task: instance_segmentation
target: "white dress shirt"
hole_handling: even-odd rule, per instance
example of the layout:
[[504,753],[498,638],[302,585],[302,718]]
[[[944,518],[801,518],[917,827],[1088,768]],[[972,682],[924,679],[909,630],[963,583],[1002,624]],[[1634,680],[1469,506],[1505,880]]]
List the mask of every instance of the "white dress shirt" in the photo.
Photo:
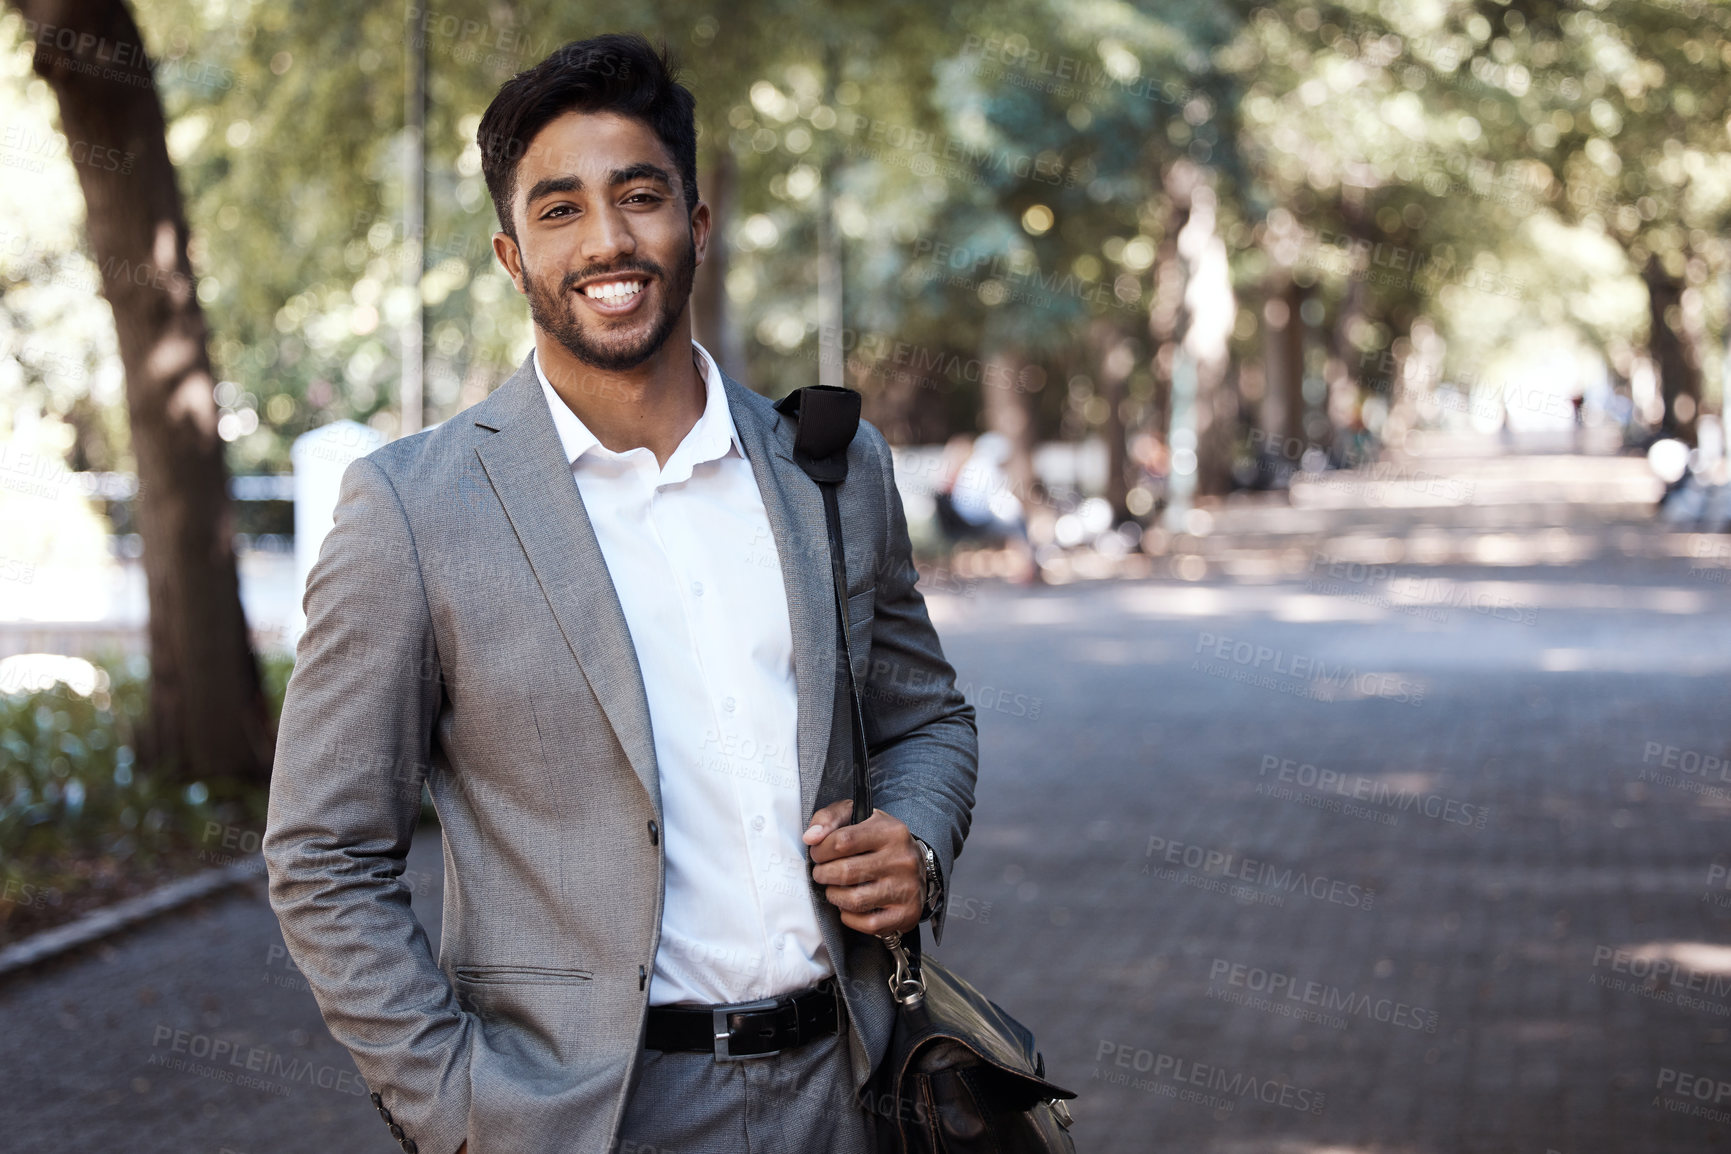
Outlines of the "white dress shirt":
[[649,1004],[738,1002],[775,996],[808,987],[835,971],[821,937],[807,878],[796,749],[797,700],[788,609],[777,550],[754,474],[735,430],[721,377],[709,353],[693,341],[706,389],[704,412],[662,467],[646,446],[619,453],[608,450],[558,396],[535,357],[537,375],[625,616],[645,686],[660,780],[666,879],[662,931],[649,992]]

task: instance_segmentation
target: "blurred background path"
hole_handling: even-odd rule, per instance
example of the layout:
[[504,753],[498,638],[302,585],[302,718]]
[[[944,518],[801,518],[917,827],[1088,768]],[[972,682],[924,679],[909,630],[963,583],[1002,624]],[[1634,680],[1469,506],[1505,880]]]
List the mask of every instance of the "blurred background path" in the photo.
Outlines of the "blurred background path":
[[[930,597],[934,616],[981,724],[982,772],[973,832],[955,874],[943,957],[1035,1029],[1055,1079],[1076,1089],[1079,1150],[1248,1152],[1712,1150],[1731,1142],[1731,1126],[1687,1107],[1713,1107],[1731,1028],[1731,858],[1713,822],[1731,812],[1724,731],[1731,654],[1731,563],[1701,539],[1653,523],[1654,480],[1641,459],[1500,452],[1492,441],[1440,442],[1396,466],[1340,475],[1283,505],[1229,505],[1150,576],[1029,589],[964,581]],[[379,1149],[378,1125],[346,1054],[327,1037],[258,885],[163,920],[44,971],[0,982],[0,1065],[12,1146],[27,1150],[354,1152]],[[436,943],[441,874],[436,828],[417,840],[407,876]],[[159,1063],[255,1047],[270,1055],[255,1083]]]

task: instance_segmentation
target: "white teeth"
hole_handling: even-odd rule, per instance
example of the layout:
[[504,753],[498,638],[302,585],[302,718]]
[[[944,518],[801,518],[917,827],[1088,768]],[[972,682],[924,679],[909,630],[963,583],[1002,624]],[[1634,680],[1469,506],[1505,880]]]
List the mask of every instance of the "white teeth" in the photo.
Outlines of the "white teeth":
[[641,291],[644,281],[621,281],[619,282],[608,282],[588,286],[583,290],[590,298],[611,302],[625,299]]

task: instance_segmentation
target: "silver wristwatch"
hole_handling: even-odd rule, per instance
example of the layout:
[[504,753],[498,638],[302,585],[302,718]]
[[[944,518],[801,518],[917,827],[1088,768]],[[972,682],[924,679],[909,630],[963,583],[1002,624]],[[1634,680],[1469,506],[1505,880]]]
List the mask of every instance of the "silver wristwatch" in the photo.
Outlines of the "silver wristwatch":
[[930,846],[917,836],[913,836],[913,840],[923,860],[921,921],[929,920],[943,903],[942,880],[935,853]]

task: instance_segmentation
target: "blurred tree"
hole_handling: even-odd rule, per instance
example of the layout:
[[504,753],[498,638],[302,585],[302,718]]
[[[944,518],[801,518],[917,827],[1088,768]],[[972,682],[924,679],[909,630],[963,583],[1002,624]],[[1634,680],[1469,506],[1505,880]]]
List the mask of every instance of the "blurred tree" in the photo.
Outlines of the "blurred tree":
[[165,124],[143,39],[123,0],[11,0],[21,13],[35,69],[57,96],[62,126],[85,198],[90,252],[100,266],[102,291],[113,310],[139,482],[138,512],[149,598],[150,710],[139,753],[148,766],[206,784],[219,796],[226,782],[254,786],[267,778],[272,758],[272,729],[239,597],[222,442],[217,434],[215,379],[206,344],[207,331],[187,254],[188,231],[165,139]]
[[[1545,193],[1564,220],[1619,244],[1648,291],[1646,354],[1657,374],[1663,403],[1662,432],[1693,444],[1709,367],[1718,355],[1708,337],[1710,295],[1730,265],[1722,238],[1731,219],[1731,11],[1719,4],[1644,4],[1617,2],[1598,11],[1517,2],[1504,11],[1482,5],[1470,18],[1495,29],[1490,64],[1479,70],[1492,77],[1513,75],[1525,148],[1548,166]],[[1715,326],[1724,330],[1726,302],[1720,297]]]
[[[425,309],[426,419],[440,420],[484,396],[529,348],[528,314],[489,252],[494,213],[481,180],[473,128],[500,83],[572,37],[636,29],[676,49],[700,103],[700,184],[719,225],[693,298],[697,333],[735,374],[772,396],[815,379],[827,340],[838,345],[871,417],[901,443],[1009,421],[1022,439],[1104,440],[1116,504],[1125,442],[1143,431],[1170,434],[1172,375],[1194,316],[1185,301],[1196,276],[1177,243],[1192,214],[1169,180],[1180,163],[1197,167],[1229,265],[1231,362],[1205,380],[1198,478],[1205,492],[1231,485],[1247,413],[1299,450],[1316,445],[1350,457],[1334,430],[1414,420],[1401,389],[1444,359],[1480,378],[1486,361],[1538,328],[1572,326],[1621,368],[1658,364],[1672,418],[1712,402],[1724,305],[1724,11],[1719,5],[1604,3],[1591,12],[1474,0],[1403,6],[1378,0],[1301,0],[1270,6],[973,1],[933,8],[776,0],[728,14],[701,0],[571,7],[544,0],[457,0],[405,10],[310,0],[294,5],[137,0],[145,27],[163,30],[156,79],[193,230],[187,251],[213,334],[218,430],[235,471],[285,471],[292,437],[341,416],[396,432],[400,334],[417,293]],[[426,274],[404,281],[403,64],[412,45],[428,58]],[[77,424],[78,461],[125,461],[97,405],[74,406],[58,389],[55,409]],[[1655,333],[1649,355],[1631,360],[1618,350]],[[1583,273],[1576,252],[1621,254]],[[32,381],[42,368],[27,350],[16,357]]]
[[[1243,150],[1255,173],[1255,199],[1264,207],[1246,272],[1260,271],[1268,394],[1262,415],[1287,468],[1295,464],[1293,449],[1306,445],[1332,449],[1337,464],[1353,457],[1334,432],[1363,424],[1368,399],[1397,392],[1408,333],[1476,255],[1499,245],[1511,227],[1459,180],[1488,144],[1469,100],[1428,54],[1448,20],[1458,17],[1463,3],[1405,7],[1358,0],[1255,9],[1225,62],[1244,79]],[[1307,362],[1320,358],[1320,373]]]

